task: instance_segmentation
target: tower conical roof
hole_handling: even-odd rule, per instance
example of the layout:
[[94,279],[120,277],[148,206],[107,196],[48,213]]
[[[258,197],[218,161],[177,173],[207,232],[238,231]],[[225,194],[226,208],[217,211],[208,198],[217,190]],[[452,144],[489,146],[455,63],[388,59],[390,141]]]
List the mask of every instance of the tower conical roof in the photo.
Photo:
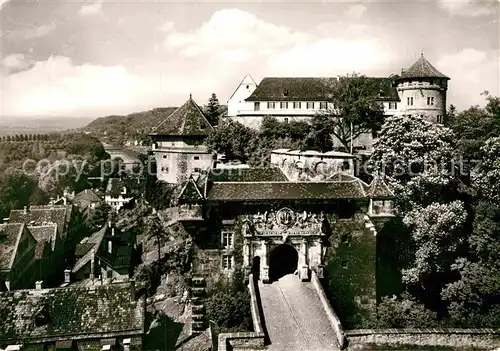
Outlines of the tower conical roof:
[[179,136],[200,135],[198,136],[208,135],[209,131],[213,129],[213,128],[206,118],[203,112],[190,95],[189,99],[180,107],[171,114],[153,130],[153,134],[162,135],[174,135]]
[[438,71],[422,54],[420,58],[408,69],[402,72],[401,77],[405,79],[408,78],[441,78],[450,79],[450,78]]

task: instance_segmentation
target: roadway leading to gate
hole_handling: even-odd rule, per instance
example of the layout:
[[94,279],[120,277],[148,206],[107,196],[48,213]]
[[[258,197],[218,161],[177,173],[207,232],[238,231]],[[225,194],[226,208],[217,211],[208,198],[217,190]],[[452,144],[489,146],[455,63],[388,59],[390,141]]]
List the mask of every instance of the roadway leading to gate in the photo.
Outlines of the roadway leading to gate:
[[269,285],[258,282],[264,315],[264,320],[271,343],[265,348],[269,350],[316,351],[339,350],[338,344],[335,335],[312,283],[299,281],[298,276],[290,274]]

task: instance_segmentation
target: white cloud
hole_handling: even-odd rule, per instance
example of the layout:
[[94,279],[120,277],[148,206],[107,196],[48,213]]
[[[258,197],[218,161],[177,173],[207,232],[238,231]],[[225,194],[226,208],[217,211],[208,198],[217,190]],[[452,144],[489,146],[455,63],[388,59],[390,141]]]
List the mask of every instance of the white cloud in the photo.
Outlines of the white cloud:
[[38,26],[34,26],[29,28],[22,28],[6,31],[5,30],[3,34],[12,40],[24,40],[35,39],[39,38],[44,37],[56,30],[57,26],[56,21],[51,23]]
[[87,5],[83,5],[79,10],[79,14],[83,16],[94,15],[102,14],[102,5],[101,1],[97,1],[95,2]]
[[254,14],[235,9],[224,9],[214,13],[209,21],[196,30],[189,32],[170,32],[165,41],[165,47],[170,50],[175,50],[183,56],[190,58],[209,55],[224,58],[228,61],[234,61],[241,62],[256,56],[280,50],[305,41],[310,37],[306,33],[292,32],[288,28],[276,25],[260,20]]
[[443,72],[451,78],[449,83],[448,98],[448,104],[451,103],[462,109],[467,108],[472,105],[484,105],[484,97],[479,95],[486,89],[493,95],[498,96],[500,93],[499,89],[500,85],[500,51],[482,51],[472,48],[466,48],[458,52],[448,54],[442,57],[436,64],[437,67],[442,67]]
[[330,38],[326,38],[310,43],[297,46],[290,50],[270,59],[269,63],[271,71],[281,75],[314,76],[330,76],[343,75],[347,73],[358,72],[365,74],[373,73],[374,69],[378,71],[382,71],[389,66],[390,67],[395,58],[386,50],[377,43],[367,40],[338,40]]
[[15,53],[17,54],[12,54],[4,57],[1,61],[2,68],[6,68],[7,72],[17,70],[21,70],[26,68],[29,67],[30,63],[27,59],[24,54],[20,53]]
[[494,14],[494,13],[498,13],[499,5],[499,0],[438,0],[438,4],[440,8],[448,12],[449,14],[454,15],[468,17],[476,17]]
[[[156,89],[156,94],[161,93],[153,81],[134,75],[121,66],[106,67],[87,64],[78,66],[73,65],[70,59],[66,57],[56,56],[44,61],[36,62],[31,69],[2,77],[2,103],[1,110],[4,115],[49,115],[82,114],[130,106],[134,104],[139,104]],[[11,59],[11,63],[15,63],[15,59]]]
[[7,3],[11,0],[0,0],[0,11]]
[[167,32],[169,32],[173,30],[175,25],[175,23],[171,21],[167,21],[157,28],[158,31]]
[[358,4],[354,4],[356,5],[351,5],[344,13],[346,16],[354,18],[360,18],[364,15],[367,10],[367,7],[364,5]]

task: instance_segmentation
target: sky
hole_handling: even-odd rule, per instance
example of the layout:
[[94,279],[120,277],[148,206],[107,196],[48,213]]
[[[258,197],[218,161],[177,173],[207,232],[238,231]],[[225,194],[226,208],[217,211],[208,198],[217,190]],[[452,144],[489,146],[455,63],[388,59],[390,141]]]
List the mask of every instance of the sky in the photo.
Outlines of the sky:
[[61,0],[0,0],[0,112],[2,116],[33,117],[38,116],[91,117],[138,112],[158,107],[179,106],[192,96],[199,105],[205,104],[212,93],[216,93],[221,103],[225,103],[245,75],[250,74],[258,83],[265,76],[336,76],[354,72],[371,76],[388,76],[412,65],[422,53],[436,68],[449,77],[448,103],[463,109],[475,104],[484,105],[485,100],[481,93],[486,90],[493,95],[500,95],[500,55],[499,0],[413,1],[283,1],[263,2],[251,1],[221,2],[207,1],[95,0],[87,1]]

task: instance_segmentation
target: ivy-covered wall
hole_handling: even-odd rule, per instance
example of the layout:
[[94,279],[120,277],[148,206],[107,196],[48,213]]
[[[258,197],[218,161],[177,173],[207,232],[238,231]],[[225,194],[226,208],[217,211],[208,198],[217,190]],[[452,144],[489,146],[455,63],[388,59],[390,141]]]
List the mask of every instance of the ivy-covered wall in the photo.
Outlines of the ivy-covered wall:
[[329,239],[325,258],[326,270],[324,286],[334,307],[346,329],[374,327],[376,319],[376,236],[364,227],[364,222],[362,218],[354,217],[350,219],[340,219],[336,222],[333,217],[329,219],[331,233]]

